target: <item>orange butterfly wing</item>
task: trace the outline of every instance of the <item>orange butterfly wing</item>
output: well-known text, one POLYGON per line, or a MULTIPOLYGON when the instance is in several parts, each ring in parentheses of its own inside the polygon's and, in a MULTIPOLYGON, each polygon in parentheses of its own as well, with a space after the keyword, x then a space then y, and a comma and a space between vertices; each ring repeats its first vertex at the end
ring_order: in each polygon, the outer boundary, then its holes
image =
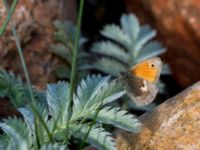
POLYGON ((154 83, 157 82, 158 79, 160 75, 161 69, 161 62, 160 58, 156 57, 149 59, 139 63, 140 64, 138 64, 134 66, 130 69, 131 74, 137 77, 141 78, 150 82, 150 83, 154 83))

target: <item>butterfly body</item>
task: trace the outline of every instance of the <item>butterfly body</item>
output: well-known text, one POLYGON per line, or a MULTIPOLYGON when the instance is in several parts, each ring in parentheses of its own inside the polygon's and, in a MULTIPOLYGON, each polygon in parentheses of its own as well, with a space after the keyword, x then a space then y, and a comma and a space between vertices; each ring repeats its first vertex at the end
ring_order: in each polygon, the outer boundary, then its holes
POLYGON ((156 88, 156 83, 158 80, 160 75, 161 69, 162 64, 160 58, 156 57, 146 60, 141 62, 135 65, 131 68, 123 75, 122 76, 122 80, 123 82, 128 95, 136 104, 142 106, 142 105, 146 105, 152 102, 155 98, 158 91, 157 86, 156 88))

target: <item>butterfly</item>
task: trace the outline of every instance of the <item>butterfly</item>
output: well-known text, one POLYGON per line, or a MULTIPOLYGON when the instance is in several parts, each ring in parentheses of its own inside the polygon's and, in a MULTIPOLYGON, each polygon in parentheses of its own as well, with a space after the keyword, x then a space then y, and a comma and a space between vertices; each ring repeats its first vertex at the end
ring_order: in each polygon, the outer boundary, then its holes
POLYGON ((135 65, 122 74, 121 79, 124 87, 127 92, 128 96, 137 104, 135 105, 141 106, 146 105, 152 102, 155 98, 157 94, 158 90, 156 84, 160 76, 162 66, 162 62, 160 58, 158 57, 154 57, 149 59, 148 59, 141 62, 135 65))

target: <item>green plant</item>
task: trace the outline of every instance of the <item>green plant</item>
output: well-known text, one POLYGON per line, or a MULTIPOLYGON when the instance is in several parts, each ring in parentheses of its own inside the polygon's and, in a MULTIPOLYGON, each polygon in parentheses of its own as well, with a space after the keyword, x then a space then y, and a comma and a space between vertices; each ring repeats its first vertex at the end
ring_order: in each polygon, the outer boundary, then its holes
MULTIPOLYGON (((75 35, 77 30, 75 26, 69 21, 62 21, 58 20, 54 22, 54 26, 56 30, 56 32, 54 32, 53 37, 57 43, 58 44, 51 45, 51 52, 63 59, 63 60, 67 63, 58 65, 54 68, 54 72, 57 77, 63 79, 70 79, 71 68, 73 52, 72 54, 73 46, 74 41, 75 43, 75 35)), ((82 36, 81 35, 79 41, 78 46, 79 50, 78 57, 78 66, 77 64, 80 79, 87 74, 87 70, 82 70, 80 69, 83 65, 84 64, 88 63, 88 54, 83 51, 83 46, 87 39, 82 36)))
MULTIPOLYGON (((66 82, 59 82, 56 84, 49 84, 46 91, 38 91, 33 88, 30 81, 26 65, 24 59, 20 42, 15 29, 13 25, 13 34, 15 37, 17 47, 25 74, 27 85, 22 82, 20 78, 18 78, 11 73, 4 71, 0 71, 0 97, 9 97, 12 103, 21 114, 23 118, 11 118, 5 119, 0 123, 0 127, 4 132, 0 137, 0 148, 5 149, 67 149, 70 144, 72 137, 74 137, 82 139, 84 144, 85 141, 101 149, 116 149, 114 140, 109 132, 104 129, 102 125, 104 124, 108 124, 128 131, 135 132, 139 131, 141 124, 137 118, 119 107, 115 107, 109 104, 121 97, 126 93, 116 81, 117 80, 111 80, 111 76, 103 77, 100 75, 94 75, 88 76, 77 85, 76 81, 77 79, 77 71, 86 71, 89 69, 99 69, 95 64, 96 60, 90 65, 88 60, 92 58, 92 55, 79 51, 82 42, 79 38, 83 5, 84 0, 81 0, 76 30, 70 23, 64 22, 64 26, 58 22, 55 23, 59 30, 63 31, 55 33, 55 36, 62 44, 52 47, 54 53, 58 54, 68 61, 68 74, 70 74, 70 83, 66 82)), ((136 40, 139 44, 133 48, 141 52, 139 47, 144 46, 147 41, 154 36, 144 34, 143 40, 136 40)), ((115 60, 120 59, 119 54, 123 56, 123 52, 116 53, 112 51, 114 59, 105 52, 92 52, 98 54, 105 55, 107 60, 115 60)), ((119 61, 127 68, 130 64, 130 60, 132 63, 132 58, 138 58, 142 59, 138 52, 134 52, 134 57, 130 57, 127 61, 119 61)), ((131 24, 124 22, 125 29, 130 30, 132 33, 133 28, 127 26, 131 24)), ((124 47, 122 42, 121 45, 125 50, 132 47, 124 47)), ((105 65, 109 65, 112 67, 111 63, 104 62, 105 65)), ((121 38, 121 31, 116 30, 121 38)), ((135 29, 138 30, 139 25, 136 24, 135 29)), ((105 67, 102 62, 99 66, 105 67)), ((120 38, 114 42, 120 42, 120 38)), ((113 29, 105 32, 115 31, 113 29)), ((114 41, 114 38, 107 36, 114 41)), ((80 75, 79 78, 80 78, 86 75, 80 75)), ((132 21, 127 18, 127 22, 132 21)), ((146 56, 151 56, 147 52, 146 56)), ((101 71, 109 73, 102 69, 101 71)), ((118 74, 114 72, 112 75, 118 74)), ((79 148, 82 148, 82 143, 79 148)), ((108 35, 112 35, 110 32, 108 35)), ((117 71, 122 71, 118 69, 117 71)))
MULTIPOLYGON (((119 77, 122 72, 125 72, 134 65, 143 60, 163 54, 166 50, 159 42, 151 40, 156 37, 156 31, 152 29, 147 25, 140 25, 137 17, 133 14, 124 14, 120 19, 120 24, 121 26, 113 24, 104 26, 100 32, 102 36, 108 39, 106 40, 94 43, 91 48, 92 55, 98 56, 90 63, 85 65, 82 69, 93 69, 98 70, 104 73, 109 74, 115 77, 119 77)), ((123 97, 122 106, 127 109, 142 110, 148 111, 157 105, 155 103, 151 103, 150 105, 139 107, 130 101, 128 97, 123 97)), ((159 80, 157 84, 160 93, 164 93, 165 89, 165 84, 159 80)), ((170 74, 170 70, 167 64, 163 64, 161 75, 162 74, 170 74)))
POLYGON ((127 14, 129 15, 123 14, 120 20, 121 27, 117 25, 113 24, 104 26, 102 31, 100 33, 109 40, 98 42, 93 44, 91 50, 94 53, 99 55, 100 57, 95 59, 94 61, 86 66, 86 68, 91 68, 99 70, 106 73, 117 77, 122 72, 126 71, 126 70, 142 60, 162 54, 166 51, 160 43, 152 40, 156 36, 156 31, 151 29, 148 25, 144 25, 140 26, 138 20, 134 14, 127 14))
MULTIPOLYGON (((67 82, 59 82, 56 84, 49 84, 46 91, 35 92, 34 96, 37 100, 36 110, 37 109, 48 128, 53 138, 53 143, 52 145, 46 131, 39 121, 36 120, 36 125, 40 127, 38 129, 39 144, 41 148, 47 147, 53 149, 52 147, 58 147, 61 149, 67 147, 66 138, 67 137, 69 141, 72 136, 82 139, 84 138, 91 124, 91 120, 94 119, 96 112, 99 108, 99 112, 96 121, 88 135, 87 142, 101 149, 116 149, 114 140, 109 132, 104 129, 101 124, 109 124, 123 129, 128 131, 135 132, 139 131, 140 125, 139 121, 132 115, 118 107, 109 106, 108 104, 116 100, 125 94, 125 91, 123 91, 115 80, 111 80, 109 76, 103 77, 100 75, 92 75, 82 80, 78 86, 73 98, 73 106, 71 112, 68 108, 70 96, 70 84, 67 82), (69 120, 68 133, 67 135, 67 123, 69 120)), ((25 101, 21 98, 20 104, 17 110, 23 115, 23 120, 17 117, 5 119, 0 124, 1 129, 6 133, 2 135, 0 145, 3 149, 7 149, 15 147, 15 149, 34 149, 36 146, 35 134, 34 113, 29 104, 24 103, 25 101), (17 143, 23 143, 20 145, 17 143)), ((14 75, 5 71, 0 71, 1 76, 0 77, 0 81, 4 81, 6 84, 0 88, 0 96, 3 97, 13 95, 26 95, 25 91, 20 89, 25 89, 25 87, 22 83, 20 78, 15 78, 14 75), (6 90, 11 88, 11 90, 6 90)), ((11 97, 14 105, 19 102, 18 96, 16 97, 11 97)), ((0 82, 0 86, 4 84, 0 82)))
POLYGON ((0 36, 3 35, 3 34, 8 23, 14 11, 17 4, 18 0, 13 0, 13 1, 9 10, 7 14, 6 18, 3 22, 1 27, 0 28, 0 36))
MULTIPOLYGON (((108 39, 106 40, 92 44, 91 51, 90 53, 85 53, 83 47, 84 42, 86 41, 85 38, 81 37, 79 43, 79 51, 78 55, 79 61, 78 65, 79 77, 80 79, 90 72, 88 71, 94 69, 104 73, 109 74, 115 77, 119 77, 121 72, 125 72, 129 68, 142 60, 162 54, 166 51, 164 47, 158 42, 152 40, 156 35, 156 31, 151 29, 148 25, 140 25, 138 20, 134 14, 124 14, 121 18, 121 27, 113 24, 104 26, 103 30, 100 33, 108 39)), ((58 31, 54 33, 54 37, 58 44, 52 46, 52 52, 62 58, 64 56, 65 60, 70 64, 72 60, 70 58, 72 54, 70 53, 70 46, 73 41, 76 29, 69 21, 56 21, 55 26, 58 31), (69 46, 65 46, 66 44, 66 40, 67 42, 69 46), (69 51, 67 54, 66 51, 69 51)), ((65 65, 57 66, 55 70, 57 76, 63 78, 69 78, 70 68, 65 65)), ((128 109, 135 109, 150 110, 155 104, 148 106, 138 108, 137 106, 133 105, 129 105, 128 98, 124 98, 128 100, 123 100, 123 105, 129 106, 128 109)), ((160 81, 158 83, 158 88, 160 93, 164 93, 165 89, 165 84, 160 81)), ((170 74, 170 70, 166 63, 164 64, 162 70, 162 74, 170 74)))
MULTIPOLYGON (((12 72, 8 72, 4 70, 0 70, 0 96, 1 98, 6 97, 8 97, 15 108, 23 107, 24 106, 28 104, 31 98, 29 94, 29 90, 27 85, 23 83, 20 77, 16 77, 12 72)), ((44 99, 45 95, 46 94, 42 91, 39 91, 33 88, 32 87, 34 97, 37 102, 42 102, 41 99, 44 99)))
MULTIPOLYGON (((78 66, 79 70, 86 71, 91 69, 95 69, 108 74, 118 77, 120 73, 125 71, 132 66, 142 60, 162 54, 166 51, 164 47, 158 42, 152 40, 156 35, 156 31, 152 29, 147 25, 140 26, 138 20, 134 14, 124 14, 121 18, 121 27, 113 24, 105 26, 100 33, 108 39, 103 41, 94 43, 91 48, 91 53, 85 53, 83 49, 83 45, 86 40, 84 37, 81 37, 79 43, 79 48, 80 48, 78 56, 80 62, 78 66)), ((57 55, 63 58, 70 64, 71 62, 71 57, 70 46, 73 42, 76 29, 69 21, 56 21, 55 26, 58 31, 54 33, 54 39, 59 43, 52 46, 52 52, 57 55)), ((69 77, 70 68, 65 66, 57 66, 56 71, 58 77, 69 77)), ((166 74, 170 73, 164 70, 162 73, 166 74)), ((80 77, 82 75, 80 71, 80 77)))

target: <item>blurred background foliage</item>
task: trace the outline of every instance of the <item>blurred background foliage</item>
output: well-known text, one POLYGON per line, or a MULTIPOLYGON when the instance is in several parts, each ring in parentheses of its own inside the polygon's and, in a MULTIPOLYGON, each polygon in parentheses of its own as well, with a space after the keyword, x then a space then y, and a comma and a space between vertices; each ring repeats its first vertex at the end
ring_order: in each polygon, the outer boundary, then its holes
MULTIPOLYGON (((137 18, 134 14, 123 14, 120 19, 120 25, 112 24, 104 26, 100 33, 102 35, 102 39, 98 41, 91 44, 89 50, 83 45, 89 40, 82 36, 81 37, 79 42, 78 65, 78 80, 82 79, 86 74, 95 72, 104 74, 111 75, 116 78, 119 77, 122 72, 126 72, 129 68, 143 60, 153 57, 158 56, 166 52, 166 49, 162 45, 162 44, 154 40, 157 32, 147 25, 140 25, 140 24, 137 18)), ((54 70, 55 75, 60 79, 69 79, 71 62, 73 46, 76 29, 74 25, 69 21, 55 21, 54 25, 57 30, 54 34, 54 38, 58 43, 51 46, 51 51, 56 55, 63 59, 67 63, 56 66, 54 70)), ((128 98, 126 97, 121 105, 127 109, 151 110, 156 104, 152 104, 146 107, 138 107, 130 102, 128 98)), ((170 70, 167 64, 163 62, 162 75, 170 75, 170 70)), ((159 80, 158 84, 159 92, 161 93, 165 93, 165 84, 159 80)))
MULTIPOLYGON (((108 1, 104 0, 86 0, 85 3, 81 32, 82 32, 79 44, 79 56, 78 69, 79 71, 77 81, 78 81, 88 73, 95 73, 110 74, 116 77, 123 71, 143 59, 160 54, 168 49, 157 41, 156 30, 147 24, 138 12, 138 9, 136 9, 137 14, 132 14, 127 12, 127 1, 119 0, 116 1, 112 0, 108 1), (133 23, 136 30, 132 31, 133 26, 129 25, 133 23), (146 53, 145 49, 150 49, 151 53, 146 53), (115 37, 115 32, 119 34, 115 37), (116 49, 117 53, 113 51, 116 49)), ((46 1, 28 2, 20 1, 16 10, 22 15, 19 16, 14 13, 13 19, 15 20, 20 38, 23 45, 24 52, 31 76, 31 79, 36 88, 44 88, 47 82, 52 82, 58 79, 69 79, 71 59, 72 52, 71 52, 75 29, 74 24, 77 12, 77 7, 80 1, 70 0, 66 1, 60 0, 50 2, 46 1), (44 12, 41 8, 45 8, 48 10, 44 12)), ((0 56, 2 61, 1 68, 12 71, 16 74, 22 74, 22 78, 24 79, 19 62, 16 58, 15 48, 12 44, 12 40, 8 41, 8 39, 12 39, 8 33, 10 29, 9 25, 4 36, 8 44, 4 44, 4 37, 1 40, 0 47, 3 55, 0 56), (17 60, 14 62, 10 60, 16 59, 17 60)), ((175 94, 182 89, 180 86, 169 73, 168 65, 164 65, 164 69, 159 84, 160 93, 156 102, 160 103, 162 101, 175 94), (166 88, 165 92, 162 91, 166 88)), ((135 2, 139 8, 138 2, 136 0, 135 2)))

